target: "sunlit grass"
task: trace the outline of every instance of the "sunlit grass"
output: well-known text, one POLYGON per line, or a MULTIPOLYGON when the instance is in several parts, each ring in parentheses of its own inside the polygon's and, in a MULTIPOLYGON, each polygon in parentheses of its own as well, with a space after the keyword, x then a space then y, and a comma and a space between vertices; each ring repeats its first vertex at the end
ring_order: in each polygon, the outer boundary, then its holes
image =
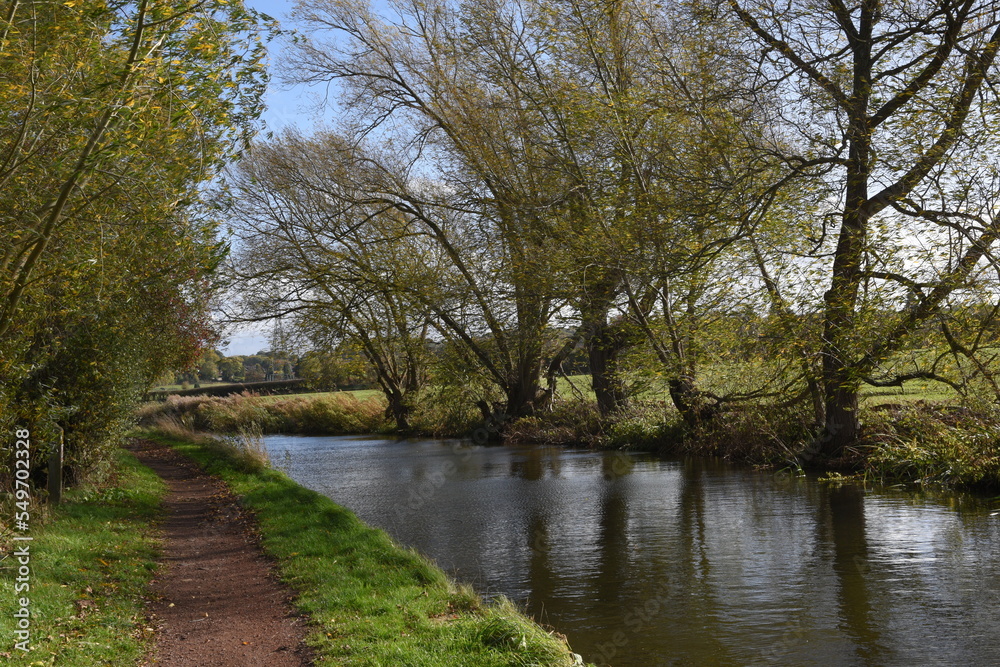
MULTIPOLYGON (((940 382, 929 380, 907 380, 899 387, 879 387, 863 384, 860 391, 862 405, 876 405, 888 403, 925 401, 930 402, 945 402, 958 400, 960 396, 954 389, 940 382)), ((655 400, 670 401, 669 392, 665 381, 652 381, 639 397, 644 400, 655 400)), ((571 375, 569 378, 586 400, 596 400, 592 387, 590 374, 571 375)), ((717 375, 706 371, 706 383, 702 388, 710 388, 718 392, 722 383, 717 375)), ((559 392, 564 398, 578 395, 562 377, 559 383, 559 392)), ((749 377, 744 372, 740 377, 749 377)))
POLYGON ((302 398, 306 399, 323 398, 348 395, 353 397, 359 401, 365 401, 372 398, 379 398, 383 396, 383 392, 376 389, 365 389, 361 390, 338 391, 316 392, 307 392, 291 394, 280 394, 261 396, 260 399, 263 402, 273 402, 285 400, 292 398, 302 398))
POLYGON ((250 392, 222 397, 198 396, 171 396, 166 401, 145 403, 136 413, 141 426, 164 425, 174 421, 185 428, 216 433, 235 434, 249 430, 265 433, 292 433, 333 435, 384 432, 392 428, 385 416, 385 401, 381 392, 323 392, 274 396, 259 396, 250 392))
POLYGON ((126 452, 118 451, 115 456, 116 473, 110 484, 97 489, 89 487, 72 490, 45 523, 32 522, 30 591, 14 594, 15 562, 11 555, 12 540, 3 539, 3 594, 0 598, 0 663, 7 665, 44 665, 75 666, 136 664, 149 651, 152 632, 145 632, 143 598, 154 572, 159 551, 152 529, 165 488, 160 479, 126 452), (15 648, 15 601, 23 596, 30 600, 32 650, 26 654, 15 648))

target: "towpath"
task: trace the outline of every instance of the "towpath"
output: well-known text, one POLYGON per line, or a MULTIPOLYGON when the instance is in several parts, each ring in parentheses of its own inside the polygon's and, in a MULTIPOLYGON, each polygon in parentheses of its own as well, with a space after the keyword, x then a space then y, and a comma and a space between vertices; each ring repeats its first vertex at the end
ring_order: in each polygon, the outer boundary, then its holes
POLYGON ((194 463, 164 445, 145 440, 134 440, 130 448, 138 459, 162 477, 169 487, 162 526, 163 554, 159 573, 154 581, 148 612, 157 631, 156 650, 147 664, 174 667, 265 667, 299 667, 313 664, 304 642, 306 620, 296 615, 291 603, 292 593, 276 579, 272 565, 260 550, 253 521, 221 481, 202 472, 194 463))

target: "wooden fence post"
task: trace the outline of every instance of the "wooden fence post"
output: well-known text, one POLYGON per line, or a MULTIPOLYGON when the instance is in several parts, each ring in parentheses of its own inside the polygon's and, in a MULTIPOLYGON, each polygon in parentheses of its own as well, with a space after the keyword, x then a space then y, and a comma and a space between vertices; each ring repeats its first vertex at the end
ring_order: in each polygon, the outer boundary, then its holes
POLYGON ((52 451, 49 458, 48 479, 48 499, 50 504, 59 504, 61 501, 61 497, 63 489, 63 481, 62 474, 64 454, 64 430, 59 426, 59 433, 57 441, 53 443, 52 451))

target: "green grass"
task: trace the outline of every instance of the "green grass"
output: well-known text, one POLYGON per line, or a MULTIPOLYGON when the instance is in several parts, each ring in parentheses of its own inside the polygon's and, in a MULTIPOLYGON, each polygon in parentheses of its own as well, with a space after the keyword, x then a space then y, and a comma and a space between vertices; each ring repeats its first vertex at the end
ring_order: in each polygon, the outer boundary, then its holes
POLYGON ((570 666, 574 660, 566 645, 521 614, 509 601, 486 606, 470 589, 456 584, 430 561, 395 544, 385 532, 366 526, 352 513, 319 494, 299 486, 282 473, 248 464, 206 438, 196 441, 152 433, 148 436, 171 446, 198 462, 209 472, 220 476, 256 515, 265 551, 276 559, 282 577, 298 594, 295 604, 314 621, 309 641, 319 655, 318 664, 381 667, 440 667, 446 665, 466 667, 570 666))
POLYGON ((580 398, 581 394, 585 400, 593 401, 597 398, 592 386, 592 376, 589 374, 568 375, 569 383, 565 377, 558 377, 558 394, 564 398, 580 398), (572 385, 568 384, 572 381, 572 385))
POLYGON ((922 380, 911 380, 903 383, 903 387, 874 387, 866 385, 862 387, 860 399, 862 405, 870 406, 891 403, 907 403, 919 401, 932 402, 942 402, 955 401, 960 398, 959 394, 949 386, 937 382, 922 380))
POLYGON ((304 398, 309 399, 342 395, 351 395, 359 401, 364 401, 373 398, 379 398, 384 395, 381 390, 373 389, 323 392, 309 392, 290 394, 280 394, 260 396, 259 399, 262 402, 275 402, 285 400, 292 398, 304 398))
MULTIPOLYGON (((154 392, 172 392, 181 391, 187 389, 191 389, 195 388, 195 383, 187 383, 185 384, 166 384, 153 386, 147 391, 154 392)), ((207 388, 207 387, 233 384, 232 382, 212 381, 206 381, 198 383, 199 388, 207 388)))
POLYGON ((159 549, 150 524, 155 520, 165 487, 158 477, 123 450, 115 454, 115 475, 103 488, 82 488, 68 492, 63 503, 42 522, 42 508, 32 504, 30 592, 15 593, 15 563, 10 550, 13 545, 8 532, 3 540, 3 593, 0 597, 0 662, 9 665, 134 665, 149 651, 151 632, 145 632, 143 597, 155 570, 159 549), (30 600, 31 624, 31 650, 26 654, 15 648, 15 601, 23 596, 30 600))
MULTIPOLYGON (((875 387, 862 384, 860 399, 863 405, 877 405, 887 403, 902 403, 919 401, 940 402, 957 400, 960 396, 950 387, 941 383, 928 380, 908 380, 900 387, 875 387)), ((587 400, 596 400, 591 384, 592 380, 589 374, 571 375, 569 378, 587 400)), ((639 397, 648 400, 670 400, 669 393, 665 385, 654 384, 639 397)), ((565 398, 577 395, 565 379, 559 378, 559 394, 565 398)))
POLYGON ((947 405, 923 405, 901 404, 870 414, 865 426, 866 436, 859 446, 865 453, 864 472, 867 477, 880 482, 901 482, 950 487, 990 489, 1000 488, 1000 438, 996 430, 997 412, 978 412, 967 409, 957 410, 947 405))

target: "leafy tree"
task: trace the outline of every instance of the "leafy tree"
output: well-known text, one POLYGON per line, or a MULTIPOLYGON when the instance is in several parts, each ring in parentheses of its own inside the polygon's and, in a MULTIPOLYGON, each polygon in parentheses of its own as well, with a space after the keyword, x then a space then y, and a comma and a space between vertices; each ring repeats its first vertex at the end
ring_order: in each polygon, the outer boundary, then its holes
POLYGON ((290 131, 279 139, 257 147, 232 175, 234 189, 233 222, 239 241, 231 268, 240 312, 233 317, 247 321, 281 317, 290 323, 297 334, 326 355, 312 358, 300 370, 303 376, 323 385, 344 384, 331 364, 342 356, 335 351, 356 347, 368 360, 387 399, 390 412, 401 428, 407 428, 412 397, 423 381, 428 320, 422 307, 415 304, 414 293, 426 294, 433 276, 425 246, 401 225, 399 216, 359 202, 337 156, 337 137, 323 135, 308 140, 290 131))
POLYGON ((549 9, 528 3, 504 6, 483 2, 458 6, 443 2, 398 4, 400 21, 407 29, 386 22, 360 2, 301 2, 301 15, 319 31, 330 28, 344 38, 335 45, 316 42, 304 44, 294 76, 305 79, 342 81, 346 89, 346 104, 357 127, 389 127, 386 122, 392 116, 396 161, 379 163, 374 155, 358 159, 379 164, 379 170, 369 168, 372 198, 396 208, 441 249, 443 257, 452 264, 452 292, 447 300, 426 303, 440 332, 466 351, 469 358, 504 396, 499 412, 512 417, 543 407, 551 393, 539 389, 543 358, 554 352, 554 362, 572 350, 551 351, 551 321, 573 295, 567 281, 568 241, 584 227, 567 223, 578 185, 567 167, 572 164, 562 114, 570 105, 554 105, 552 99, 569 100, 569 82, 534 68, 562 38, 547 17, 549 9), (408 176, 419 172, 419 184, 408 176), (448 310, 441 303, 462 307, 448 310))
POLYGON ((608 414, 626 401, 618 366, 621 352, 645 337, 670 376, 676 405, 689 416, 700 395, 695 382, 700 294, 710 293, 707 265, 767 217, 773 185, 760 177, 772 160, 746 150, 763 128, 751 99, 737 95, 747 76, 712 50, 728 36, 704 27, 691 36, 690 16, 637 3, 566 0, 559 2, 399 2, 393 23, 354 0, 310 0, 299 4, 299 13, 319 34, 330 30, 343 38, 337 43, 304 42, 292 76, 307 81, 335 80, 344 84, 346 109, 359 132, 390 133, 397 145, 395 163, 383 162, 369 151, 349 159, 379 166, 362 190, 380 204, 395 207, 439 242, 468 290, 462 302, 473 321, 440 316, 442 335, 453 337, 505 395, 508 416, 529 412, 555 393, 555 373, 577 346, 587 348, 598 404, 608 414), (688 289, 684 333, 660 303, 678 303, 674 289, 688 289), (550 326, 575 326, 576 334, 553 350, 550 326), (538 388, 543 367, 550 383, 547 393, 538 388), (475 274, 476 261, 484 261, 493 273, 475 274), (488 336, 474 335, 475 321, 488 336))
POLYGON ((0 184, 6 193, 0 205, 0 408, 3 420, 20 419, 48 437, 55 421, 66 427, 70 458, 80 472, 97 463, 106 444, 122 433, 135 399, 168 368, 191 365, 202 347, 214 342, 209 323, 210 276, 225 250, 215 242, 215 223, 205 216, 201 186, 250 134, 265 82, 258 20, 238 3, 157 3, 146 0, 110 6, 100 1, 8 2, 0 23, 0 184))
MULTIPOLYGON (((987 268, 998 234, 995 201, 997 178, 996 83, 996 56, 1000 43, 1000 10, 995 3, 972 0, 927 0, 910 4, 879 1, 771 4, 728 0, 727 6, 745 34, 744 53, 756 55, 755 71, 775 127, 774 140, 759 148, 780 156, 787 166, 783 180, 805 179, 827 194, 828 208, 817 212, 808 236, 816 241, 814 254, 829 286, 822 296, 822 379, 825 402, 825 433, 821 440, 823 453, 836 456, 859 436, 858 397, 860 384, 876 375, 922 323, 943 313, 987 268)), ((900 382, 908 377, 934 377, 935 373, 925 370, 882 379, 882 383, 900 382)))
POLYGON ((201 381, 214 381, 219 375, 219 367, 218 365, 221 360, 221 355, 215 350, 210 349, 204 351, 197 362, 198 370, 198 376, 201 381))
POLYGON ((332 353, 309 352, 305 355, 299 365, 301 377, 315 390, 324 391, 335 391, 346 388, 362 386, 368 384, 370 365, 359 348, 351 344, 346 344, 332 353))
POLYGON ((243 357, 239 356, 223 357, 218 363, 218 370, 224 382, 241 382, 244 378, 244 372, 243 357))

